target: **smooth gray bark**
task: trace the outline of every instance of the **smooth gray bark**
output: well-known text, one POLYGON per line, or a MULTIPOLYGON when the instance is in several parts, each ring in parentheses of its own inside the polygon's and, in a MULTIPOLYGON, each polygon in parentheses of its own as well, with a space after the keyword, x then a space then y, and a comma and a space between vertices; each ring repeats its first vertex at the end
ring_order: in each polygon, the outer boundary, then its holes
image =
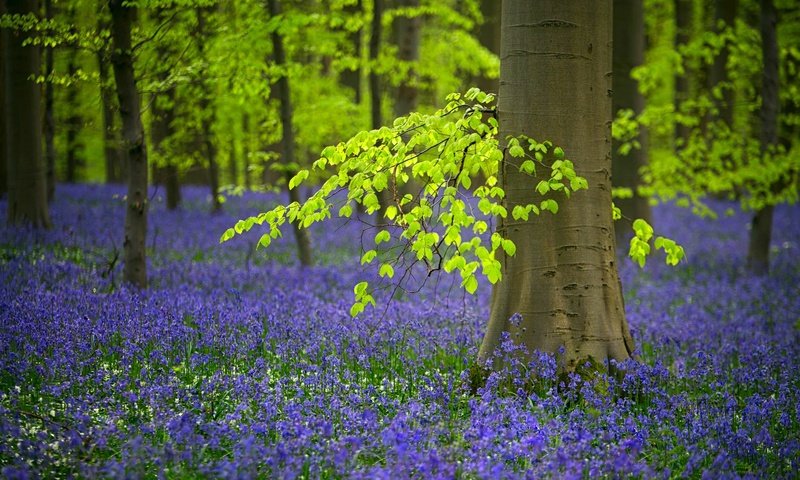
MULTIPOLYGON (((589 190, 575 193, 569 200, 558 194, 560 208, 557 216, 545 212, 526 221, 505 220, 497 227, 516 244, 516 256, 508 257, 501 253, 498 258, 503 265, 503 279, 493 287, 488 328, 479 351, 479 363, 492 367, 492 355, 500 345, 505 331, 528 351, 564 352, 558 357, 562 370, 571 370, 590 357, 601 362, 606 359, 625 360, 632 354, 634 347, 625 317, 620 283, 615 260, 613 228, 611 216, 611 68, 612 0, 550 1, 503 0, 500 86, 498 112, 501 143, 507 136, 524 134, 562 146, 578 173, 588 179, 589 190), (520 323, 508 321, 515 313, 521 316, 520 323)), ((534 190, 535 179, 521 173, 512 158, 507 157, 501 166, 500 183, 506 192, 505 205, 509 212, 515 205, 538 202, 541 198, 534 190)))

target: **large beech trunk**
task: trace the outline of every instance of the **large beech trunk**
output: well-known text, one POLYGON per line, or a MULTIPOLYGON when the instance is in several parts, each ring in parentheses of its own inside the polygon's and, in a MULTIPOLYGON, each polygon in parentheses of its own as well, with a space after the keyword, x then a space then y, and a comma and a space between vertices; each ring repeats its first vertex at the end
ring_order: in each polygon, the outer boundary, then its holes
MULTIPOLYGON (((541 141, 547 139, 564 148, 579 174, 587 178, 590 189, 575 193, 570 200, 558 195, 560 210, 555 216, 545 212, 524 222, 507 218, 497 227, 517 245, 515 257, 498 256, 503 265, 503 279, 493 288, 488 328, 479 352, 479 362, 491 367, 492 353, 500 346, 504 332, 508 332, 512 341, 524 345, 528 351, 563 352, 559 357, 561 369, 571 370, 590 357, 598 361, 629 358, 634 348, 624 313, 622 292, 615 262, 615 245, 611 213, 611 39, 612 15, 611 0, 584 0, 565 3, 554 0, 535 2, 524 0, 504 0, 502 10, 501 73, 498 112, 502 142, 509 135, 526 134, 541 141), (520 323, 508 321, 515 314, 521 315, 520 323)), ((542 199, 534 189, 535 180, 524 174, 507 158, 502 165, 500 182, 506 193, 506 207, 510 212, 514 205, 532 203, 542 199)))
MULTIPOLYGON (((620 109, 632 109, 637 115, 644 109, 644 98, 639 91, 638 84, 631 76, 631 69, 642 64, 644 60, 644 44, 645 40, 643 0, 614 0, 613 5, 614 12, 613 55, 613 84, 612 111, 615 115, 620 109)), ((622 210, 623 218, 615 223, 616 240, 618 246, 624 246, 632 234, 631 221, 640 218, 652 223, 651 210, 648 199, 637 194, 637 189, 641 184, 640 170, 647 164, 647 131, 641 128, 638 140, 642 148, 632 150, 626 155, 621 155, 618 150, 619 146, 618 141, 612 144, 612 178, 614 187, 623 187, 632 189, 635 195, 631 198, 622 198, 615 200, 615 204, 622 210)))
MULTIPOLYGON (((31 79, 39 77, 40 67, 40 47, 33 45, 23 45, 28 35, 22 31, 8 30, 4 32, 6 47, 5 57, 7 62, 5 76, 5 108, 7 140, 7 172, 8 202, 7 219, 10 224, 28 223, 38 227, 49 228, 51 224, 47 204, 47 190, 45 168, 42 147, 42 123, 41 90, 39 85, 31 79)), ((23 15, 39 13, 39 6, 37 0, 7 0, 7 13, 23 15)))
MULTIPOLYGON (((761 0, 761 9, 760 26, 762 41, 763 70, 762 77, 762 103, 760 111, 760 116, 762 121, 761 132, 761 148, 763 153, 778 145, 779 87, 778 53, 777 34, 777 13, 772 0, 761 0)), ((757 211, 753 217, 750 234, 748 253, 748 267, 754 274, 763 275, 769 273, 769 251, 771 236, 773 213, 773 207, 767 206, 757 211)))
MULTIPOLYGON (((290 85, 286 75, 281 75, 276 84, 280 101, 280 115, 282 128, 281 152, 283 164, 292 164, 295 160, 294 150, 293 113, 291 99, 290 85)), ((292 226, 298 248, 298 255, 301 265, 310 266, 313 262, 311 251, 311 243, 309 231, 295 222, 292 226)), ((275 30, 272 34, 274 60, 277 65, 282 66, 286 64, 286 59, 281 35, 275 30)), ((279 0, 268 0, 269 13, 271 17, 279 16, 281 12, 279 0)), ((288 189, 290 202, 301 202, 299 189, 288 189)), ((288 171, 286 175, 287 187, 289 181, 294 175, 288 171)))
POLYGON ((111 33, 113 42, 113 52, 112 61, 122 123, 122 136, 127 156, 128 186, 124 232, 124 265, 123 274, 125 281, 140 288, 146 288, 147 284, 145 243, 146 237, 148 200, 147 196, 148 172, 146 146, 140 112, 140 97, 137 89, 133 63, 131 39, 131 28, 135 14, 134 7, 123 6, 124 0, 108 0, 112 19, 111 33))

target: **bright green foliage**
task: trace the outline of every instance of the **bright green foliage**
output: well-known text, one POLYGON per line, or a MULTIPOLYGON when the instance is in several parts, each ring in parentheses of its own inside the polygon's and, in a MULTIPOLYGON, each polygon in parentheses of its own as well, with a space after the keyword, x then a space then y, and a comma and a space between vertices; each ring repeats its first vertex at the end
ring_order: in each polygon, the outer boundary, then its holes
MULTIPOLYGON (((765 206, 797 202, 800 165, 796 135, 800 90, 797 86, 797 67, 800 54, 796 46, 800 36, 791 18, 782 18, 779 24, 781 127, 782 144, 763 151, 759 136, 759 115, 762 63, 757 5, 743 2, 741 9, 751 9, 754 20, 747 24, 741 14, 735 25, 723 25, 717 32, 709 28, 713 21, 709 18, 697 17, 688 42, 675 48, 673 44, 675 29, 672 3, 664 0, 647 0, 646 4, 648 37, 654 39, 644 64, 632 72, 647 100, 646 107, 638 117, 631 111, 618 111, 612 130, 614 137, 621 141, 620 153, 642 147, 635 140, 639 128, 646 127, 649 132, 649 164, 642 175, 646 184, 639 193, 660 200, 675 200, 680 205, 690 207, 699 215, 716 216, 703 199, 712 196, 736 199, 744 209, 757 210, 765 206), (727 80, 710 86, 702 75, 707 75, 724 47, 729 53, 726 69, 727 80), (676 75, 688 75, 690 82, 687 97, 676 104, 674 96, 674 79, 676 75), (733 122, 729 124, 723 117, 721 110, 726 103, 726 94, 732 101, 733 122), (675 128, 679 125, 688 129, 688 138, 675 138, 675 128)), ((699 15, 703 10, 697 8, 693 15, 699 15)))
MULTIPOLYGON (((292 203, 241 221, 222 235, 222 242, 257 225, 266 225, 268 232, 261 238, 274 238, 287 221, 300 223, 304 228, 331 217, 332 211, 345 218, 353 216, 352 201, 361 204, 369 215, 381 209, 379 197, 385 191, 391 200, 384 207, 384 223, 374 238, 375 244, 402 245, 414 263, 424 264, 427 271, 457 272, 462 279, 461 286, 471 294, 477 289, 479 274, 494 284, 502 278, 500 262, 494 256, 499 248, 509 255, 514 255, 517 246, 499 233, 493 233, 487 243, 485 234, 489 232, 495 219, 508 217, 503 201, 505 194, 495 175, 504 156, 497 139, 497 123, 492 114, 494 97, 473 88, 465 94, 450 94, 446 108, 429 115, 417 113, 395 120, 393 126, 359 133, 347 141, 325 148, 313 168, 321 172, 327 169, 335 171, 304 204, 292 203), (412 178, 421 187, 417 195, 405 192, 412 178), (333 196, 343 190, 348 194, 335 205, 333 196)), ((547 142, 539 143, 529 137, 508 138, 506 162, 533 176, 538 168, 549 172, 549 177, 537 183, 532 180, 531 184, 544 198, 539 204, 516 205, 511 215, 517 219, 546 210, 557 213, 559 197, 568 197, 574 191, 587 188, 587 181, 576 174, 573 163, 565 157, 563 150, 547 142)), ((351 313, 356 314, 374 300, 367 293, 368 284, 362 281, 355 291, 356 302, 351 313)), ((379 276, 392 279, 395 273, 394 269, 400 258, 380 263, 379 276)), ((309 178, 309 172, 301 169, 288 183, 292 189, 309 178)), ((378 250, 371 249, 362 254, 361 264, 369 264, 379 259, 378 250)))
MULTIPOLYGON (((508 213, 503 201, 505 194, 496 177, 501 161, 534 177, 537 171, 549 171, 549 176, 537 183, 532 177, 530 186, 544 197, 538 204, 516 205, 511 213, 514 219, 528 219, 530 214, 538 215, 544 210, 557 214, 560 199, 567 198, 575 191, 588 188, 586 180, 578 175, 562 149, 546 141, 541 143, 527 137, 509 138, 503 149, 497 142, 497 122, 493 116, 493 96, 473 88, 465 94, 449 94, 446 107, 430 115, 415 113, 396 119, 392 126, 358 133, 348 141, 324 148, 313 169, 335 171, 306 202, 283 205, 241 221, 222 235, 221 243, 257 224, 268 229, 262 238, 274 238, 286 222, 299 222, 304 228, 331 217, 333 212, 344 218, 352 217, 351 201, 361 204, 368 215, 380 211, 379 197, 384 191, 390 199, 384 210, 381 228, 374 236, 375 245, 401 246, 403 254, 387 261, 376 249, 367 250, 360 259, 363 265, 380 259, 379 276, 392 279, 404 255, 412 260, 403 264, 406 269, 422 263, 429 274, 434 271, 457 272, 461 278, 461 287, 470 294, 477 290, 480 275, 493 284, 502 279, 501 265, 495 255, 499 248, 511 257, 516 253, 516 245, 497 231, 486 237, 496 219, 507 217, 508 213), (418 194, 405 193, 413 178, 418 194)), ((374 304, 367 281, 356 285, 352 315, 359 314, 368 303, 374 304)), ((289 181, 292 188, 309 178, 309 172, 302 170, 289 181)))
MULTIPOLYGON (((636 219, 633 223, 633 228, 635 235, 630 242, 629 256, 641 266, 639 267, 644 267, 647 257, 651 252, 650 240, 653 239, 654 232, 652 227, 644 219, 636 219)), ((673 240, 660 236, 655 237, 654 245, 656 249, 662 249, 666 254, 666 263, 670 265, 677 265, 684 258, 685 254, 684 249, 673 240)))

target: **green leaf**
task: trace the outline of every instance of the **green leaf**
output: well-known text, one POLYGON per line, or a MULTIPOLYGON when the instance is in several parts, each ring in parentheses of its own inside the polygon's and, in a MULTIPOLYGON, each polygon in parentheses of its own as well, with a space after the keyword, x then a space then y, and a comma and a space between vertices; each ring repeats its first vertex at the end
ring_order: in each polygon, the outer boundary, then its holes
POLYGON ((220 244, 229 240, 235 236, 235 232, 233 228, 228 228, 222 235, 219 241, 220 244))
POLYGON ((550 199, 546 199, 541 202, 540 207, 543 210, 549 210, 552 214, 557 214, 558 210, 558 203, 554 200, 550 199))
POLYGON ((559 160, 563 160, 565 155, 564 150, 560 147, 556 147, 554 150, 553 154, 555 158, 559 160))
POLYGON ((339 217, 350 217, 352 214, 352 206, 348 203, 347 203, 340 208, 338 214, 339 217))
POLYGON ((518 144, 514 144, 516 145, 511 145, 509 149, 509 153, 512 157, 521 158, 525 156, 525 152, 523 148, 518 144))
POLYGON ((366 291, 368 287, 368 282, 364 281, 360 282, 354 286, 354 295, 355 293, 357 299, 359 299, 363 296, 366 291))
POLYGON ((271 244, 272 237, 268 234, 265 234, 260 237, 258 245, 261 247, 266 248, 271 244))
POLYGON ((508 256, 512 256, 515 254, 516 250, 516 246, 512 240, 507 239, 503 239, 501 243, 503 249, 508 256))
POLYGON ((382 277, 386 277, 393 278, 394 274, 394 271, 393 266, 387 263, 383 263, 385 264, 382 264, 379 271, 379 275, 382 277))
POLYGON ((364 310, 365 306, 364 303, 358 302, 356 302, 351 306, 350 311, 350 316, 354 318, 355 317, 364 310))
POLYGON ((643 219, 640 218, 633 221, 633 229, 635 233, 637 238, 641 239, 643 242, 647 242, 652 238, 653 234, 653 228, 643 219))
POLYGON ((535 164, 531 159, 530 161, 529 159, 524 161, 520 167, 520 171, 524 173, 532 175, 535 174, 535 164))
POLYGON ((385 230, 381 230, 375 235, 374 240, 376 245, 378 245, 382 243, 390 241, 391 237, 389 231, 385 230))
POLYGON ((293 189, 309 176, 309 171, 304 169, 297 172, 298 173, 291 178, 288 185, 289 189, 293 189))
POLYGON ((516 220, 520 220, 527 221, 529 217, 528 211, 526 207, 520 205, 516 205, 512 210, 512 218, 516 220))
POLYGON ((360 262, 363 265, 372 262, 372 259, 373 261, 377 254, 378 253, 374 250, 367 250, 363 255, 360 262))
POLYGON ((474 294, 477 289, 478 285, 477 279, 475 275, 470 275, 464 279, 461 284, 468 293, 474 294))
POLYGON ((547 194, 550 190, 550 186, 549 182, 542 180, 537 184, 536 189, 541 195, 543 195, 547 194))

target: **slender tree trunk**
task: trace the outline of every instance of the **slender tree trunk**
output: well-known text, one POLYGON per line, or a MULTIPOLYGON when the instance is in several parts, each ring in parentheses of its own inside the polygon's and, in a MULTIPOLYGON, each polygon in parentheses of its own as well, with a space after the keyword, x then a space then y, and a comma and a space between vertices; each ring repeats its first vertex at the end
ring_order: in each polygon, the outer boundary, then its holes
MULTIPOLYGON (((281 75, 276 83, 280 100, 280 115, 282 127, 281 154, 283 163, 289 165, 295 163, 294 148, 294 135, 292 121, 293 116, 291 99, 290 84, 287 75, 281 75)), ((311 249, 311 243, 308 229, 303 229, 298 223, 291 223, 297 243, 300 263, 304 266, 309 266, 313 264, 311 249)), ((281 35, 277 31, 273 31, 272 35, 273 51, 275 63, 279 66, 286 66, 286 58, 281 35)), ((267 0, 270 17, 278 17, 281 13, 279 0, 267 0)), ((288 189, 290 202, 301 202, 298 188, 288 189)), ((287 186, 289 181, 293 176, 293 172, 287 172, 286 176, 287 186)))
MULTIPOLYGON (((46 79, 44 93, 45 97, 44 102, 44 122, 45 160, 47 192, 47 198, 48 202, 52 202, 55 196, 55 191, 56 177, 55 172, 56 166, 55 131, 54 106, 54 86, 52 80, 52 76, 54 68, 54 47, 50 46, 45 47, 45 77, 46 79)), ((53 19, 55 15, 54 8, 52 4, 52 0, 44 0, 45 13, 46 19, 53 19)))
MULTIPOLYGON (((691 22, 692 0, 674 0, 676 25, 675 46, 676 50, 689 42, 689 35, 691 28, 691 22)), ((681 104, 687 100, 689 95, 689 72, 685 70, 683 74, 676 74, 675 78, 674 99, 675 111, 680 113, 681 104)), ((690 133, 688 126, 678 121, 675 126, 675 132, 676 150, 682 149, 688 141, 690 133)), ((688 68, 684 61, 684 69, 688 68)))
MULTIPOLYGON (((352 90, 354 95, 354 103, 360 104, 362 100, 361 91, 361 67, 362 61, 361 57, 362 51, 361 45, 362 29, 360 28, 350 34, 349 38, 350 42, 353 47, 353 55, 357 60, 357 64, 356 68, 344 70, 341 74, 341 83, 352 90)), ((355 16, 360 16, 363 12, 363 7, 362 0, 357 0, 356 4, 345 7, 345 12, 350 15, 355 16)))
POLYGON ((148 171, 146 145, 140 114, 140 99, 136 84, 132 54, 131 29, 135 14, 135 7, 123 6, 124 0, 108 0, 112 21, 113 52, 112 61, 121 116, 123 140, 127 155, 128 187, 124 239, 124 268, 123 273, 125 281, 139 288, 146 288, 147 284, 145 242, 146 238, 148 201, 147 194, 148 183, 147 178, 148 171))
MULTIPOLYGON (((779 82, 777 30, 777 13, 772 0, 760 0, 761 11, 760 26, 762 42, 763 69, 762 76, 762 102, 760 113, 762 123, 761 130, 761 151, 766 154, 778 145, 779 93, 779 82)), ((771 205, 758 210, 752 220, 748 252, 748 267, 750 271, 758 275, 766 275, 769 271, 769 252, 771 237, 773 210, 771 205)))
POLYGON ((250 115, 245 112, 242 119, 243 139, 243 177, 245 188, 249 191, 252 187, 250 157, 251 152, 250 145, 250 138, 251 134, 250 129, 250 115))
MULTIPOLYGON (((493 288, 488 328, 479 352, 479 362, 487 364, 502 341, 503 332, 508 332, 512 341, 524 345, 528 351, 563 352, 559 358, 561 369, 571 370, 589 357, 601 362, 607 358, 621 360, 629 358, 634 348, 624 313, 622 294, 615 259, 611 204, 611 78, 612 0, 584 0, 565 3, 555 0, 532 2, 525 0, 503 0, 502 23, 501 76, 498 111, 502 143, 508 135, 524 134, 562 146, 579 174, 587 178, 590 190, 577 192, 569 200, 557 195, 560 206, 557 216, 545 212, 525 222, 506 219, 497 227, 516 243, 516 254, 512 258, 500 253, 499 259, 503 264, 503 278, 493 288), (522 316, 520 323, 508 321, 515 314, 522 316)), ((503 161, 499 180, 506 193, 505 204, 510 211, 514 205, 538 202, 541 197, 534 191, 535 179, 521 173, 512 162, 503 161)))
MULTIPOLYGON (((65 151, 66 163, 66 171, 65 180, 70 183, 76 183, 79 179, 79 171, 82 166, 82 162, 79 155, 79 151, 81 146, 78 141, 80 128, 82 121, 80 114, 80 107, 78 104, 78 86, 73 83, 66 87, 65 105, 68 112, 65 121, 65 133, 66 147, 65 151)), ((77 71, 77 52, 74 48, 70 48, 68 52, 67 73, 70 78, 74 78, 77 71)), ((68 18, 74 18, 74 14, 70 14, 68 18)))
POLYGON ((235 136, 232 134, 230 141, 229 150, 228 173, 232 185, 237 186, 239 185, 238 162, 239 162, 237 152, 237 144, 235 136))
MULTIPOLYGON (((12 30, 5 33, 7 58, 5 115, 7 124, 8 174, 8 223, 13 224, 27 223, 39 227, 47 228, 51 226, 47 203, 47 190, 44 159, 42 149, 42 115, 40 86, 30 79, 39 77, 40 67, 40 47, 32 45, 22 46, 28 36, 25 32, 12 30)), ((37 0, 7 0, 6 5, 9 14, 38 14, 39 6, 37 0)))
POLYGON ((383 0, 374 0, 369 47, 370 70, 369 75, 370 98, 371 110, 371 125, 373 129, 379 129, 382 125, 381 102, 381 92, 380 77, 375 67, 379 58, 382 29, 381 21, 383 14, 383 0))
MULTIPOLYGON (((152 114, 151 133, 152 150, 156 159, 154 183, 160 183, 164 186, 166 194, 166 205, 168 210, 175 210, 180 206, 181 200, 180 182, 178 169, 171 157, 171 153, 165 147, 165 143, 174 133, 173 124, 175 120, 175 86, 169 85, 166 90, 155 95, 151 109, 152 114)), ((159 73, 160 80, 165 83, 169 73, 165 71, 159 73)))
MULTIPOLYGON (((164 68, 160 68, 157 77, 164 90, 153 94, 151 112, 151 138, 153 157, 150 162, 154 165, 154 175, 153 182, 164 185, 166 196, 166 206, 168 210, 175 210, 179 208, 181 201, 181 194, 179 170, 173 159, 173 151, 164 145, 172 138, 175 132, 174 124, 175 120, 176 88, 169 80, 170 72, 164 68)), ((170 45, 161 40, 156 48, 157 55, 161 58, 167 58, 173 53, 170 45)), ((169 15, 164 7, 155 9, 154 20, 160 25, 168 21, 169 15)))
MULTIPOLYGON (((397 46, 398 46, 398 60, 408 64, 408 72, 398 85, 394 112, 396 117, 404 116, 415 110, 418 104, 418 97, 416 65, 419 60, 419 55, 421 35, 421 19, 418 15, 413 17, 403 16, 396 17, 394 26, 397 46)), ((419 8, 419 0, 397 0, 397 8, 419 8)))
MULTIPOLYGON (((115 109, 113 102, 113 91, 109 75, 108 48, 100 48, 97 53, 97 57, 100 88, 100 98, 102 106, 103 136, 103 146, 106 183, 119 183, 123 181, 123 155, 120 149, 120 140, 114 123, 115 109)), ((107 20, 101 17, 98 21, 98 31, 108 30, 107 20)), ((103 15, 99 11, 98 16, 103 15)))
MULTIPOLYGON (((371 116, 371 128, 376 129, 381 127, 383 123, 381 106, 382 102, 382 89, 380 76, 376 69, 378 62, 380 51, 382 33, 382 20, 384 9, 383 0, 373 0, 373 7, 369 45, 369 61, 370 65, 369 80, 369 85, 371 116)), ((383 225, 385 210, 392 200, 388 189, 378 193, 380 207, 376 214, 376 225, 383 225)), ((357 202, 357 208, 359 213, 363 213, 363 205, 357 202)))
MULTIPOLYGON (((477 28, 477 37, 481 44, 494 54, 499 56, 500 52, 500 43, 501 35, 500 30, 501 0, 481 0, 481 12, 484 18, 484 22, 477 28)), ((480 76, 477 80, 477 86, 483 91, 497 93, 499 89, 499 79, 480 76)))
MULTIPOLYGON (((212 200, 212 212, 216 213, 222 210, 219 192, 220 186, 220 178, 217 156, 218 150, 213 138, 212 123, 215 114, 211 98, 212 92, 206 71, 208 67, 204 67, 200 73, 202 90, 199 103, 202 117, 201 124, 202 145, 208 162, 209 183, 212 200)), ((197 41, 199 53, 203 61, 207 65, 209 61, 206 50, 206 13, 203 8, 196 8, 197 28, 195 34, 197 41)))
MULTIPOLYGON (((644 96, 639 92, 638 84, 631 76, 631 70, 644 62, 644 44, 645 40, 643 0, 613 0, 614 27, 613 38, 613 84, 612 111, 615 115, 620 109, 632 109, 638 116, 644 108, 644 96)), ((642 126, 638 138, 641 148, 633 148, 626 156, 619 153, 619 142, 612 142, 612 177, 614 186, 630 188, 634 193, 633 198, 621 198, 614 201, 623 213, 624 217, 615 223, 616 241, 618 246, 624 246, 631 235, 631 223, 633 219, 641 218, 652 223, 651 209, 647 198, 638 195, 637 189, 641 184, 640 170, 647 164, 647 133, 642 126)))
MULTIPOLYGON (((7 106, 5 101, 6 79, 6 74, 8 57, 6 48, 7 40, 7 34, 5 29, 0 29, 0 198, 4 198, 7 193, 8 185, 7 165, 8 161, 8 142, 7 137, 6 116, 7 106)), ((0 1, 0 16, 6 13, 6 1, 0 1)))
MULTIPOLYGON (((717 24, 722 21, 726 27, 734 28, 737 16, 738 8, 738 0, 714 0, 715 13, 714 16, 716 24, 714 26, 715 31, 720 32, 721 30, 717 24)), ((729 48, 726 44, 715 58, 711 70, 709 78, 709 86, 713 88, 728 81, 729 78, 727 65, 729 57, 729 48)), ((722 97, 715 100, 719 118, 730 128, 733 124, 733 113, 734 91, 732 87, 725 87, 722 92, 722 97)))

